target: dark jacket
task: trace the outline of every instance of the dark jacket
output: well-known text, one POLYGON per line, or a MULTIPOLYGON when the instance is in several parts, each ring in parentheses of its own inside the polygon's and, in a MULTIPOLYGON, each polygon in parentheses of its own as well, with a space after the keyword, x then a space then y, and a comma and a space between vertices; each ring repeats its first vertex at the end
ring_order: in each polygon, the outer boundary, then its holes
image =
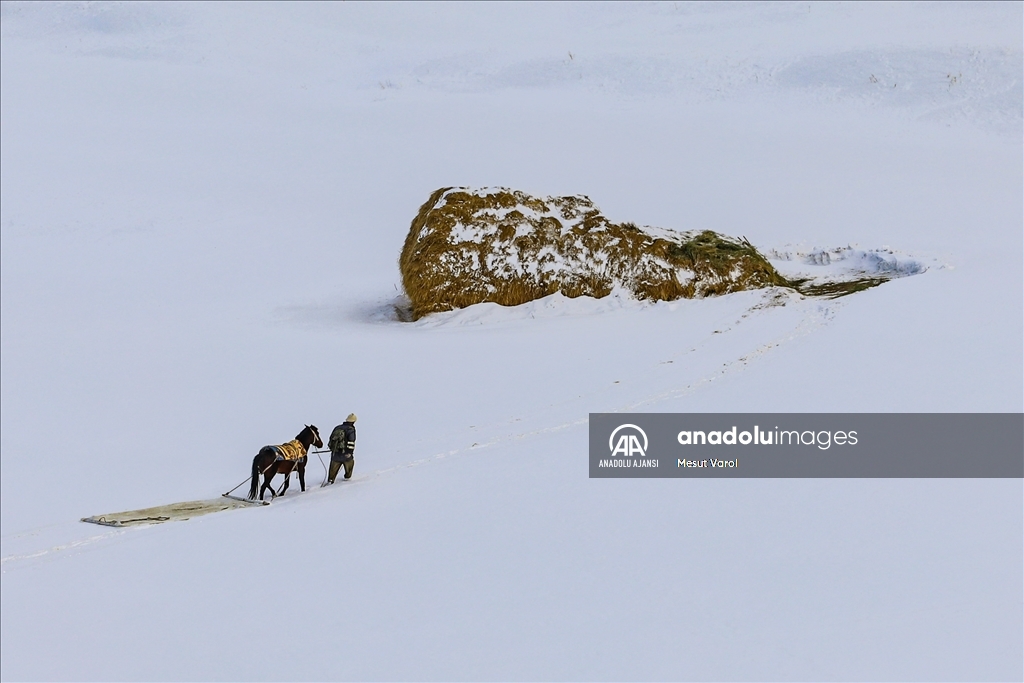
POLYGON ((332 459, 347 460, 353 456, 356 442, 356 430, 353 423, 347 421, 334 428, 328 442, 328 446, 332 453, 332 459))

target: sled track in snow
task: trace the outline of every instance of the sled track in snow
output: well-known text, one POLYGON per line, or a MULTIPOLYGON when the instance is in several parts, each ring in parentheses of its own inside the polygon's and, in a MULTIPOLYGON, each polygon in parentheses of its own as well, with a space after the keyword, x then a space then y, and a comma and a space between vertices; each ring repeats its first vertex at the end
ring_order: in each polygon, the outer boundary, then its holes
MULTIPOLYGON (((643 407, 691 394, 724 377, 742 372, 748 365, 791 341, 804 337, 826 326, 834 319, 836 310, 842 306, 842 301, 814 305, 789 332, 760 345, 716 370, 688 383, 683 387, 655 393, 619 406, 608 412, 630 412, 643 407)), ((388 475, 402 470, 427 464, 450 457, 533 437, 554 433, 588 424, 590 418, 586 416, 552 425, 497 437, 481 442, 475 442, 468 446, 444 451, 403 464, 375 471, 367 476, 364 482, 372 478, 388 475)), ((749 309, 748 314, 763 306, 759 305, 749 309)), ((727 328, 723 333, 728 333, 733 328, 727 328)))
MULTIPOLYGON (((69 550, 77 549, 127 533, 128 529, 118 529, 113 531, 84 538, 53 546, 46 549, 20 554, 9 555, 0 558, 0 567, 12 562, 29 560, 69 550)), ((34 532, 31 531, 15 535, 15 537, 29 535, 34 532)))
MULTIPOLYGON (((608 412, 627 412, 694 393, 720 379, 741 372, 751 363, 792 341, 806 336, 828 325, 843 302, 830 301, 826 304, 804 300, 809 309, 789 331, 759 345, 754 349, 714 370, 688 382, 682 387, 657 392, 621 404, 608 412)), ((482 441, 475 441, 467 446, 445 450, 409 462, 380 469, 338 484, 343 488, 364 484, 409 469, 513 442, 555 433, 586 425, 589 421, 588 415, 554 424, 502 435, 482 441)), ((54 545, 48 548, 22 553, 11 554, 0 558, 0 565, 6 569, 18 563, 55 555, 110 540, 133 530, 141 531, 148 526, 116 528, 109 532, 54 545)), ((715 334, 727 334, 748 315, 769 306, 758 304, 731 325, 712 333, 694 349, 681 353, 679 357, 683 356, 713 339, 715 334)), ((9 539, 22 538, 38 533, 46 527, 11 535, 9 539)), ((536 413, 513 421, 540 421, 542 413, 536 413)), ((279 504, 299 502, 304 493, 281 500, 279 504)), ((579 402, 586 397, 581 397, 546 407, 551 408, 579 402)), ((326 493, 330 487, 322 491, 315 487, 305 493, 326 493)), ((487 425, 481 429, 499 429, 502 425, 487 425)))

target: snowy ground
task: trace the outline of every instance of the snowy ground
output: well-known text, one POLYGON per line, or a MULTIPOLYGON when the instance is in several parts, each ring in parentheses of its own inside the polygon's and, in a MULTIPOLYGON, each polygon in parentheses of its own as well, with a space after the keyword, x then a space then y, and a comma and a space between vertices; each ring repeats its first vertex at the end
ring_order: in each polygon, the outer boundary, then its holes
POLYGON ((2 608, 0 675, 4 680, 447 679, 737 680, 1020 680, 1024 675, 1024 494, 1020 480, 588 480, 586 415, 611 411, 1020 412, 1024 407, 1024 166, 1022 162, 1022 8, 1021 4, 465 5, 160 5, 3 3, 0 63, 0 203, 2 608), (656 305, 553 297, 510 310, 486 304, 408 324, 394 320, 398 254, 413 215, 434 188, 503 185, 542 195, 588 194, 612 220, 746 236, 788 274, 904 265, 903 277, 843 299, 814 301, 776 290, 656 305), (360 414, 356 480, 254 509, 123 531, 78 523, 82 516, 215 496, 243 478, 259 446, 286 441, 311 421, 325 433, 352 410, 360 414))

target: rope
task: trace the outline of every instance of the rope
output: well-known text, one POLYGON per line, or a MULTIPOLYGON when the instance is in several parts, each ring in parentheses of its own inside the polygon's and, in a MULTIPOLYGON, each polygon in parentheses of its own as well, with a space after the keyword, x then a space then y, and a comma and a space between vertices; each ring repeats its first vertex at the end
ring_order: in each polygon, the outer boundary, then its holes
MULTIPOLYGON (((252 475, 248 477, 227 492, 221 495, 227 496, 233 492, 247 482, 251 481, 252 475)), ((276 463, 276 461, 271 463, 261 472, 256 476, 260 476, 266 473, 267 470, 276 463)))
POLYGON ((324 479, 319 487, 323 488, 326 485, 328 477, 328 472, 327 468, 319 454, 324 451, 313 451, 318 454, 318 458, 324 468, 325 474, 324 479))
MULTIPOLYGON (((285 488, 292 479, 292 473, 296 470, 292 470, 292 471, 285 475, 285 480, 281 484, 281 488, 278 489, 278 493, 274 494, 274 498, 278 498, 284 492, 285 488)), ((301 460, 305 460, 305 456, 294 462, 298 463, 300 459, 301 460)), ((273 488, 270 488, 271 492, 272 492, 273 488)), ((274 462, 281 462, 280 460, 274 462)))
MULTIPOLYGON (((237 485, 222 495, 227 496, 252 479, 252 475, 251 475, 237 485)), ((324 453, 331 452, 328 450, 319 450, 317 451, 311 451, 317 454, 319 459, 323 466, 323 460, 319 456, 320 453, 324 453)), ((258 476, 262 476, 271 467, 278 461, 276 461, 269 464, 258 476)), ((327 476, 327 469, 324 465, 325 473, 324 482, 326 482, 327 476)), ((324 486, 322 482, 321 487, 324 486)))

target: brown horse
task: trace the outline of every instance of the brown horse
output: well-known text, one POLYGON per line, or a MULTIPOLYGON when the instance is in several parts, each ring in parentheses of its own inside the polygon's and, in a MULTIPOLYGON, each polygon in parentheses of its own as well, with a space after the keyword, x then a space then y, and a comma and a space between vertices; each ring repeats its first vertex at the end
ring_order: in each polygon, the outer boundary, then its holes
POLYGON ((308 451, 311 445, 322 448, 323 443, 316 427, 312 425, 306 425, 293 441, 277 446, 264 446, 253 459, 251 485, 248 498, 252 500, 256 498, 261 472, 264 477, 262 488, 258 489, 261 502, 268 488, 274 498, 287 492, 290 482, 290 475, 293 469, 297 470, 302 491, 306 491, 304 477, 308 451), (280 492, 276 494, 270 483, 277 473, 285 475, 285 482, 280 492))

